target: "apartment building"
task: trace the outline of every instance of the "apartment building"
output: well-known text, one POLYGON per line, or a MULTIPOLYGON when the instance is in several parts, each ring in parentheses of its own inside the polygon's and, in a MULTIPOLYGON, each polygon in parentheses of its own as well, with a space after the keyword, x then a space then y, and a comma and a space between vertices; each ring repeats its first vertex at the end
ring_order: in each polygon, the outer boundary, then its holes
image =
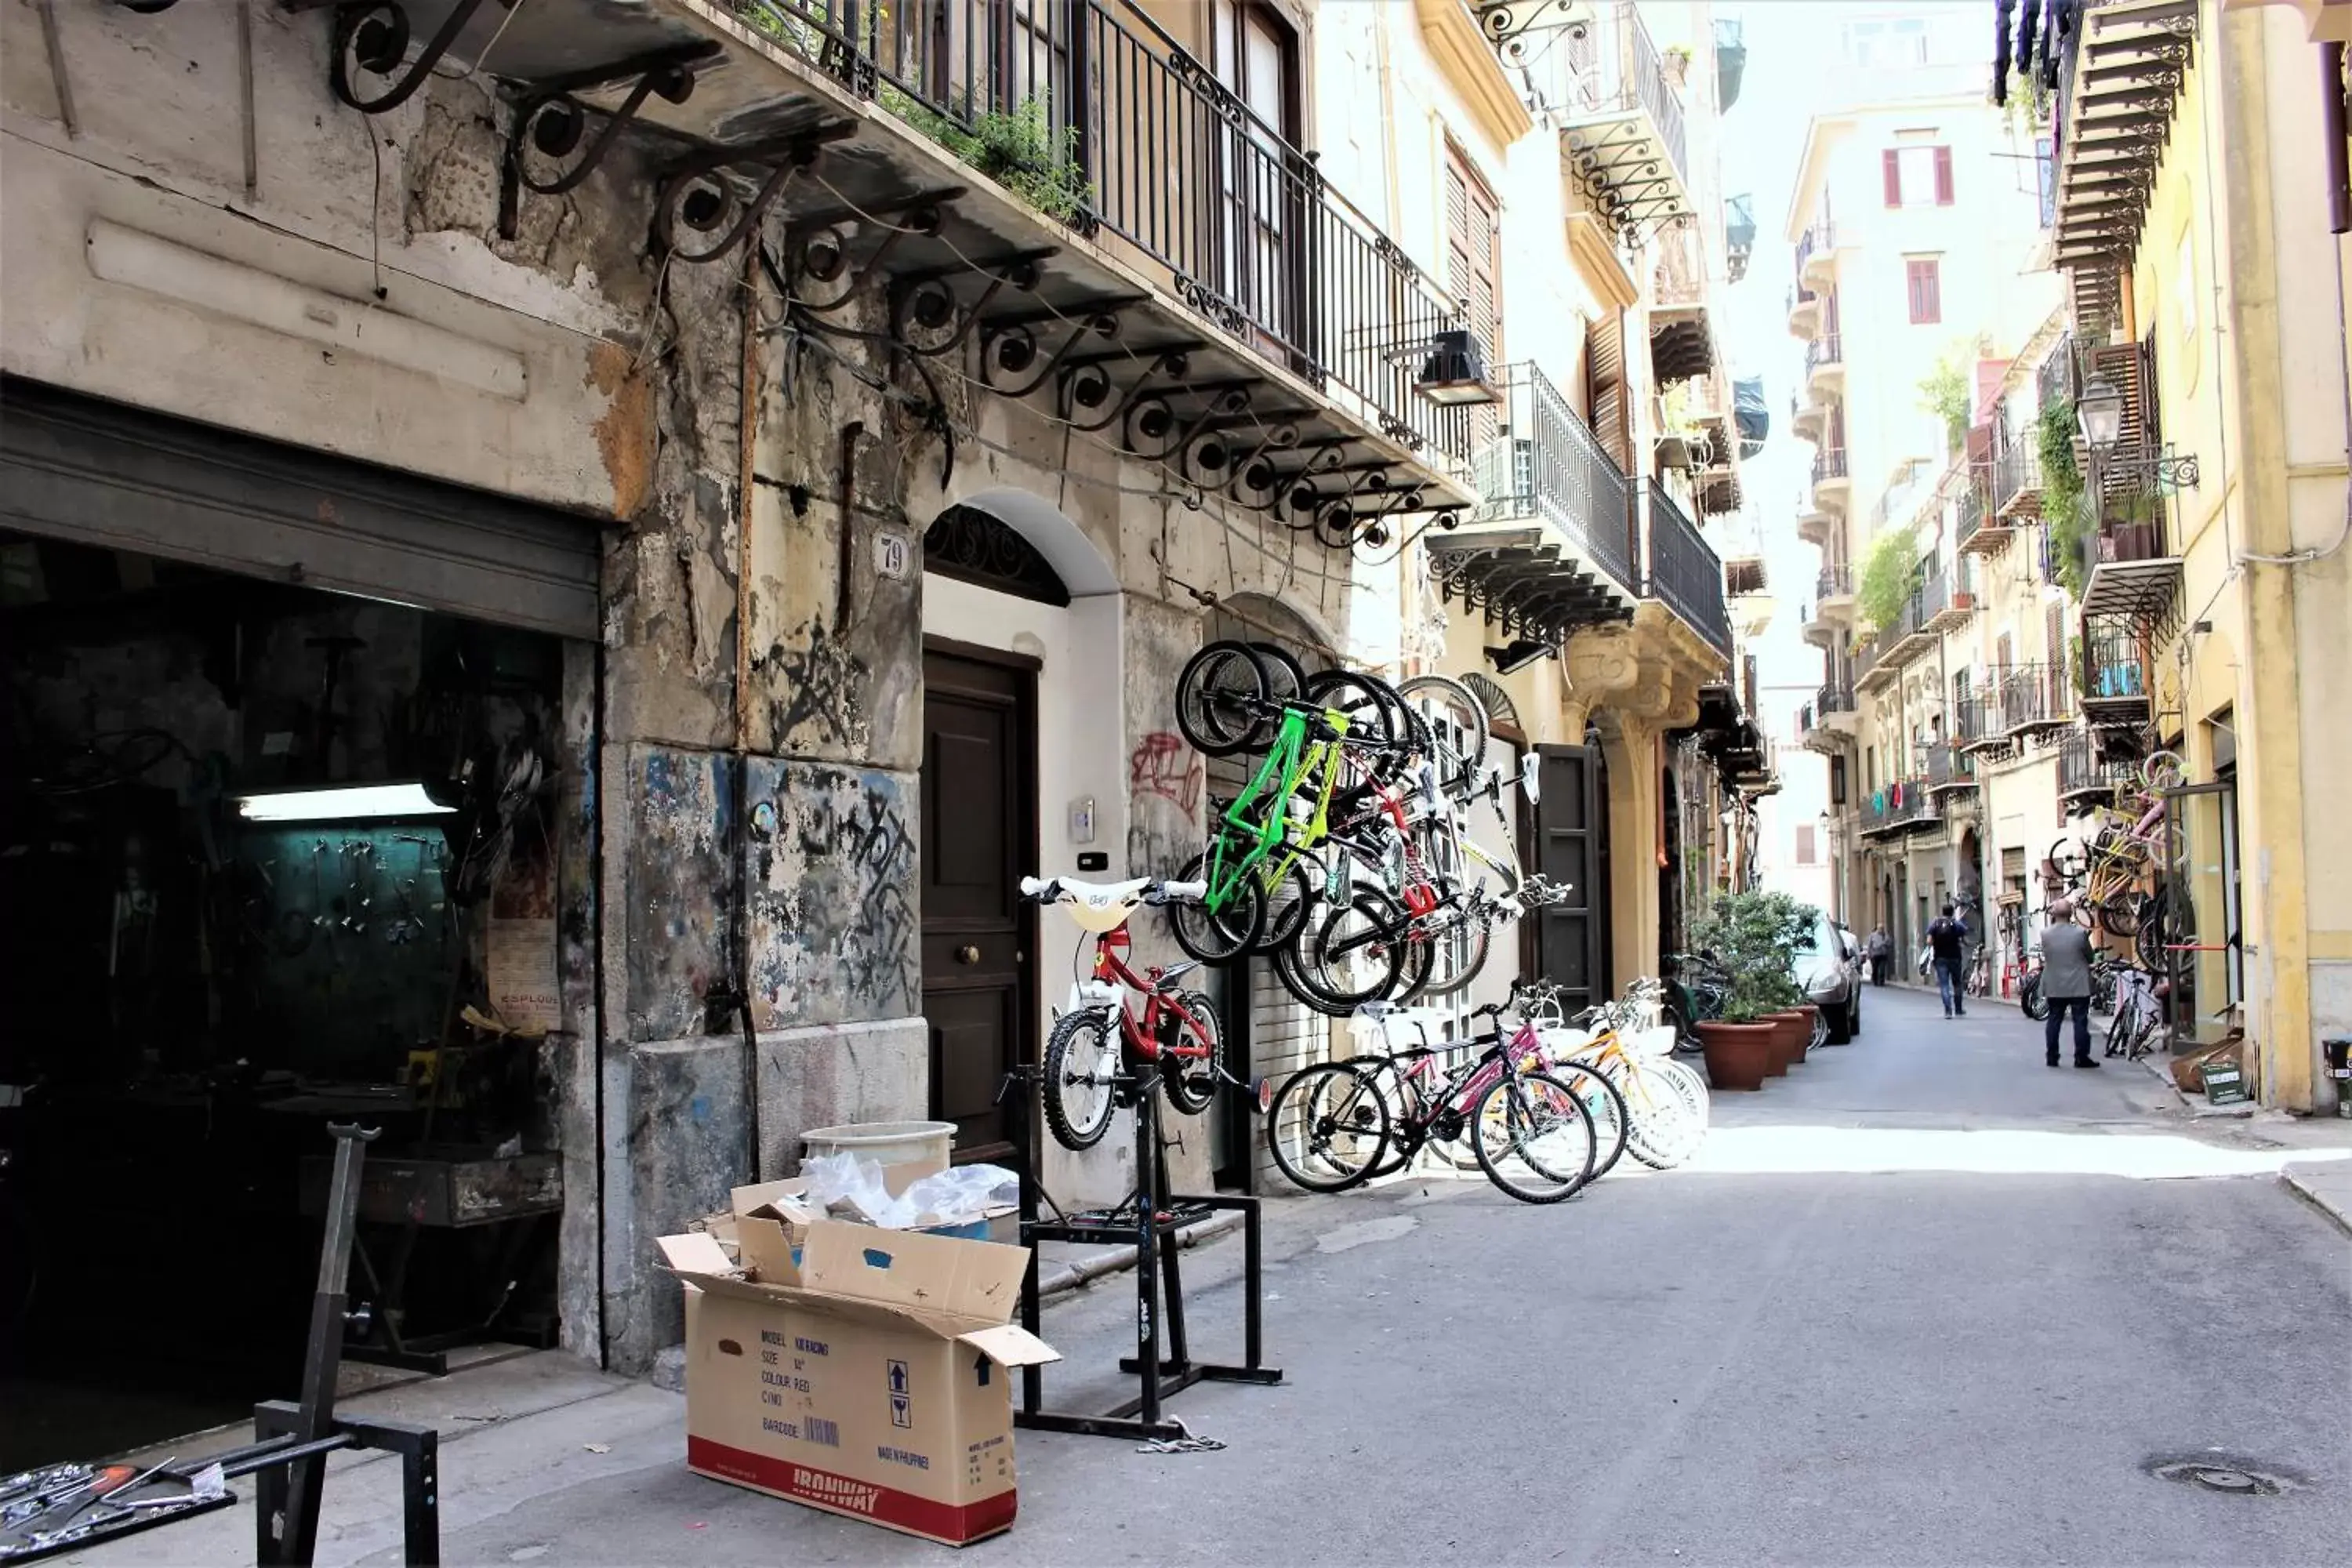
POLYGON ((2347 175, 2345 57, 2352 8, 2318 0, 2109 0, 2071 7, 2030 62, 2054 121, 2053 259, 2066 280, 2073 350, 2053 374, 2057 425, 2074 424, 2081 500, 2066 521, 2082 729, 2074 777, 2167 748, 2187 760, 2187 784, 2168 799, 2158 942, 2137 945, 2164 977, 2175 1049, 2242 1033, 2247 1073, 2264 1104, 2332 1110, 2333 1089, 2317 1073, 2323 1039, 2352 1030, 2352 887, 2336 870, 2352 861, 2352 822, 2334 803, 2352 746, 2338 673, 2351 661, 2352 396, 2345 310, 2352 195, 2347 175))
POLYGON ((1570 888, 1570 900, 1525 923, 1520 952, 1497 957, 1476 995, 1498 994, 1515 973, 1543 974, 1593 1000, 1655 966, 1684 912, 1683 882, 1660 868, 1691 866, 1703 890, 1723 885, 1738 838, 1723 812, 1770 783, 1770 759, 1732 679, 1739 654, 1708 521, 1736 513, 1743 501, 1738 422, 1713 321, 1753 224, 1727 206, 1713 153, 1727 88, 1736 95, 1741 49, 1703 3, 1472 8, 1448 0, 1324 7, 1317 23, 1326 77, 1378 89, 1323 96, 1325 168, 1351 168, 1360 187, 1388 193, 1398 233, 1441 259, 1439 279, 1467 303, 1473 351, 1493 395, 1465 392, 1477 505, 1456 527, 1421 533, 1387 565, 1360 566, 1367 629, 1383 603, 1395 607, 1381 633, 1403 669, 1450 673, 1480 692, 1497 722, 1490 755, 1536 758, 1538 799, 1483 825, 1496 843, 1570 888))
MULTIPOLYGON (((1817 448, 1797 531, 1822 552, 1803 635, 1823 651, 1821 692, 1800 720, 1800 742, 1829 758, 1830 847, 1838 870, 1833 906, 1857 930, 1884 923, 1906 952, 1945 899, 1979 897, 1987 874, 1981 805, 1951 730, 1955 691, 1972 700, 1980 588, 1968 478, 1979 413, 1999 398, 2008 364, 2055 304, 2055 280, 2033 269, 2046 239, 2033 130, 1985 103, 1979 25, 1968 13, 1878 14, 1857 8, 1838 40, 1872 97, 1818 114, 1810 125, 1787 218, 1799 276, 1789 303, 1790 329, 1808 345, 1792 429, 1817 448)), ((2041 658, 2040 641, 2008 647, 2013 664, 2041 658)))

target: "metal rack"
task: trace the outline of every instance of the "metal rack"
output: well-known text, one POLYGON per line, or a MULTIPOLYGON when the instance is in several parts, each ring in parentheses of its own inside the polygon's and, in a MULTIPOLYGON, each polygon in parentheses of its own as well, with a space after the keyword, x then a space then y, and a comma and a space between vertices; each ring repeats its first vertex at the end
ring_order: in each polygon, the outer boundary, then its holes
MULTIPOLYGON (((1263 1364, 1262 1243, 1259 1199, 1248 1196, 1176 1194, 1171 1188, 1159 1119, 1160 1074, 1151 1070, 1119 1089, 1119 1102, 1135 1110, 1139 1190, 1130 1203, 1110 1210, 1040 1220, 1032 1143, 1031 1101, 1037 1089, 1034 1068, 1023 1068, 1008 1079, 1008 1089, 1017 1083, 1021 1110, 1012 1130, 1021 1157, 1021 1241, 1030 1247, 1042 1241, 1131 1243, 1136 1248, 1137 1354, 1120 1359, 1119 1369, 1138 1378, 1139 1394, 1099 1415, 1045 1409, 1041 1367, 1024 1367, 1014 1421, 1017 1427, 1163 1442, 1190 1436, 1181 1422, 1163 1415, 1163 1402, 1198 1383, 1205 1381, 1275 1385, 1282 1382, 1281 1369, 1263 1364), (1244 1215, 1244 1359, 1239 1366, 1193 1360, 1186 1332, 1177 1226, 1219 1210, 1244 1215)), ((1033 1250, 1023 1288, 1020 1321, 1033 1334, 1040 1328, 1039 1264, 1033 1250)))

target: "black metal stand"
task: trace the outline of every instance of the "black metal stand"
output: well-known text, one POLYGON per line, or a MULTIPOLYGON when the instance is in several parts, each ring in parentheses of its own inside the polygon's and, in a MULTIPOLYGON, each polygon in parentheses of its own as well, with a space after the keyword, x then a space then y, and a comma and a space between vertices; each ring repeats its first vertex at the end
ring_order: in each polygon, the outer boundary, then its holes
MULTIPOLYGON (((1262 1252, 1259 1200, 1250 1196, 1172 1194, 1159 1120, 1159 1077, 1148 1073, 1126 1093, 1136 1111, 1139 1186, 1132 1220, 1117 1212, 1104 1216, 1069 1215, 1053 1222, 1038 1220, 1031 1157, 1026 1091, 1014 1132, 1022 1152, 1021 1233, 1024 1243, 1130 1240, 1137 1248, 1138 1354, 1120 1360, 1120 1370, 1139 1376, 1139 1394, 1100 1415, 1044 1410, 1041 1367, 1024 1367, 1015 1426, 1036 1429, 1150 1440, 1185 1436, 1181 1423, 1162 1416, 1162 1402, 1201 1381, 1271 1384, 1282 1382, 1281 1370, 1262 1364, 1262 1252), (1244 1236, 1244 1363, 1237 1366, 1192 1360, 1185 1330, 1179 1241, 1173 1232, 1181 1215, 1223 1210, 1242 1213, 1244 1236), (1163 1314, 1168 1354, 1161 1354, 1163 1314)), ((1040 1321, 1039 1265, 1033 1250, 1024 1285, 1020 1321, 1034 1334, 1040 1321)))
MULTIPOLYGON (((255 1406, 256 1442, 203 1458, 163 1466, 121 1490, 125 1499, 159 1474, 185 1484, 215 1465, 225 1479, 257 1474, 256 1557, 260 1568, 309 1568, 314 1560, 327 1455, 342 1449, 377 1449, 401 1456, 404 1489, 404 1559, 413 1568, 436 1568, 439 1563, 437 1433, 431 1426, 335 1415, 333 1405, 348 1314, 346 1289, 365 1143, 377 1134, 353 1126, 330 1126, 337 1145, 299 1403, 267 1402, 255 1406)), ((126 1508, 111 1508, 87 1489, 68 1489, 62 1500, 76 1505, 64 1511, 51 1535, 29 1534, 25 1547, 0 1541, 0 1560, 26 1561, 163 1525, 234 1502, 233 1493, 157 1505, 145 1499, 126 1508)))

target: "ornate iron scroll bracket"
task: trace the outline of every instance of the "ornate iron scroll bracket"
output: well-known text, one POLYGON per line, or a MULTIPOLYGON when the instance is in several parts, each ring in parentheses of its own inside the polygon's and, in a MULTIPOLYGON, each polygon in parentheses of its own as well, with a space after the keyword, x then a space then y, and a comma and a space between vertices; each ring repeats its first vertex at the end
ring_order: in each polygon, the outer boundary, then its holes
POLYGON ((401 70, 414 35, 405 7, 396 0, 357 0, 338 6, 331 41, 330 81, 336 98, 346 105, 373 116, 401 106, 434 74, 434 69, 486 0, 459 0, 406 71, 401 70), (362 96, 354 79, 360 73, 389 81, 388 87, 372 96, 362 96))
POLYGON ((662 246, 672 258, 698 265, 726 256, 749 237, 793 178, 816 162, 824 143, 849 136, 856 127, 845 121, 817 127, 765 148, 722 148, 680 166, 664 183, 656 202, 656 232, 662 246), (742 168, 761 181, 751 195, 744 195, 728 171, 742 168))
POLYGON ((686 51, 670 51, 594 73, 590 79, 536 83, 519 110, 509 134, 507 159, 509 176, 525 189, 545 195, 562 195, 575 188, 597 169, 650 97, 656 95, 673 105, 686 102, 695 88, 694 64, 714 51, 698 47, 686 51), (572 96, 580 90, 635 78, 623 103, 610 110, 592 109, 572 96), (535 153, 560 166, 553 177, 541 180, 530 168, 528 153, 535 153), (604 121, 595 136, 582 145, 591 114, 604 121))
POLYGON ((1477 0, 1471 7, 1483 33, 1507 64, 1526 65, 1530 36, 1564 31, 1575 37, 1583 37, 1590 26, 1591 14, 1583 0, 1477 0))

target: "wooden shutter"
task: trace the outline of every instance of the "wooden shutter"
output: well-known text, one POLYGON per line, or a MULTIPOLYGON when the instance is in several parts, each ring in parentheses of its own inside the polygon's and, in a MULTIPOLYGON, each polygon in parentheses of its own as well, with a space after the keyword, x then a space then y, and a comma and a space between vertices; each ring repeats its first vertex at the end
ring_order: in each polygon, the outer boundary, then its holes
POLYGON ((1449 142, 1446 175, 1446 222, 1451 283, 1468 313, 1467 324, 1482 343, 1490 371, 1501 363, 1499 283, 1502 270, 1498 200, 1459 150, 1449 142))
POLYGON ((1847 803, 1847 759, 1843 755, 1832 755, 1830 759, 1830 796, 1832 805, 1841 806, 1847 803))
POLYGON ((1910 321, 1916 325, 1940 322, 1939 266, 1937 258, 1911 258, 1906 261, 1906 280, 1910 321))
POLYGON ((1816 864, 1816 825, 1801 823, 1796 826, 1795 835, 1796 844, 1796 860, 1798 864, 1809 866, 1816 864))
POLYGON ((2045 629, 2046 662, 2053 668, 2063 667, 2066 661, 2065 610, 2063 605, 2053 604, 2047 607, 2045 629))
POLYGON ((1955 200, 1952 153, 1949 145, 1938 145, 1934 148, 1934 174, 1937 205, 1952 205, 1955 200))
POLYGON ((1626 378, 1622 311, 1612 311, 1591 325, 1587 337, 1587 389, 1591 427, 1598 440, 1628 476, 1633 473, 1631 448, 1631 414, 1626 378))
POLYGON ((1890 148, 1883 151, 1883 174, 1884 205, 1891 209, 1902 205, 1902 184, 1899 149, 1890 148))

